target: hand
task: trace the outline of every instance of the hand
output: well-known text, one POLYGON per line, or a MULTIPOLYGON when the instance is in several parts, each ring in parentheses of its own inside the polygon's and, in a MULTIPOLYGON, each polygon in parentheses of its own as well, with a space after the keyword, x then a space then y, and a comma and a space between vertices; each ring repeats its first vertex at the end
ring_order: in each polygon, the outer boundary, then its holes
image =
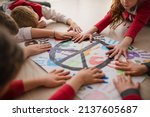
POLYGON ((81 72, 80 70, 76 76, 75 75, 76 79, 80 79, 80 81, 83 85, 97 83, 101 83, 105 81, 101 78, 103 78, 105 76, 103 72, 101 72, 103 71, 99 69, 94 67, 95 68, 90 68, 86 69, 86 68, 81 70, 81 72))
POLYGON ((68 30, 66 31, 71 31, 71 30, 75 32, 79 32, 78 33, 82 32, 82 30, 76 23, 72 22, 68 30))
POLYGON ((127 51, 130 44, 132 43, 133 39, 130 37, 125 37, 121 43, 117 45, 113 46, 115 45, 108 46, 108 48, 112 49, 108 52, 105 54, 109 54, 110 59, 111 58, 115 56, 115 58, 113 59, 118 60, 119 60, 120 56, 123 55, 125 55, 123 56, 127 59, 128 58, 127 55, 127 51))
POLYGON ((124 55, 124 56, 127 60, 127 54, 128 46, 122 45, 123 44, 120 44, 116 45, 112 45, 106 46, 111 49, 111 50, 106 53, 108 56, 109 54, 109 58, 115 57, 114 58, 115 60, 119 60, 120 56, 123 55, 124 55))
POLYGON ((84 40, 86 39, 90 39, 90 42, 92 42, 92 34, 88 34, 88 33, 83 34, 79 33, 80 34, 75 35, 72 40, 73 41, 76 43, 76 42, 80 43, 84 40))
POLYGON ((114 64, 116 64, 116 68, 115 66, 116 69, 125 71, 125 74, 128 75, 135 76, 139 76, 145 74, 148 70, 148 69, 145 65, 139 64, 134 63, 130 61, 125 62, 121 61, 118 61, 114 64))
POLYGON ((37 28, 45 28, 47 25, 45 21, 43 20, 42 20, 38 22, 38 24, 37 28))
POLYGON ((69 32, 55 32, 55 33, 54 37, 59 40, 71 39, 73 37, 79 33, 71 31, 69 32))
POLYGON ((50 50, 51 46, 50 44, 33 44, 35 45, 30 45, 24 48, 24 54, 25 58, 27 58, 31 56, 39 54, 46 51, 50 50))
POLYGON ((133 83, 130 76, 127 77, 123 76, 119 76, 118 78, 117 76, 117 80, 118 81, 114 80, 114 84, 119 93, 121 93, 128 89, 138 89, 139 87, 139 83, 135 84, 133 83))
POLYGON ((50 88, 59 86, 65 83, 66 81, 67 80, 71 78, 71 76, 69 76, 70 72, 66 72, 63 70, 54 70, 41 78, 44 80, 43 85, 45 87, 50 87, 50 88))

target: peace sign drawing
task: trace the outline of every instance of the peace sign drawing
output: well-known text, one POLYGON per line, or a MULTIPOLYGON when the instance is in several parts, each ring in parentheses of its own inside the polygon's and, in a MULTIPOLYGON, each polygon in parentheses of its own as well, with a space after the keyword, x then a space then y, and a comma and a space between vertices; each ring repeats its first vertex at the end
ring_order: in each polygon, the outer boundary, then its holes
POLYGON ((64 68, 71 70, 76 71, 80 70, 84 68, 93 67, 102 68, 109 64, 113 59, 107 57, 106 54, 106 53, 108 50, 106 47, 108 44, 100 40, 96 39, 91 43, 88 41, 83 42, 79 44, 80 43, 74 43, 73 41, 69 40, 68 40, 61 42, 55 46, 51 50, 49 54, 50 60, 51 60, 56 64, 64 68))

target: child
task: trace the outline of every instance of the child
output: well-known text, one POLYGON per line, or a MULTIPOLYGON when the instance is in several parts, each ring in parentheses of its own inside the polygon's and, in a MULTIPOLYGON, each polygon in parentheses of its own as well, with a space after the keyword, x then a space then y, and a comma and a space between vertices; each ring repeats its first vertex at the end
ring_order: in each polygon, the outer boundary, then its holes
POLYGON ((150 74, 150 62, 145 63, 141 64, 137 64, 130 61, 125 62, 121 61, 117 61, 119 62, 116 62, 116 67, 115 68, 119 70, 124 70, 126 75, 137 76, 144 75, 146 72, 149 76, 150 74))
MULTIPOLYGON (((10 35, 15 35, 17 34, 19 30, 17 25, 11 17, 2 12, 0 12, 0 26, 3 30, 7 30, 5 31, 10 33, 10 35)), ((24 48, 24 57, 25 59, 31 56, 44 52, 50 50, 51 46, 52 45, 46 44, 39 44, 41 45, 35 44, 37 45, 31 45, 27 47, 24 48)))
POLYGON ((94 32, 98 32, 99 33, 102 31, 109 25, 112 27, 110 28, 115 28, 119 25, 124 21, 128 21, 132 22, 129 27, 126 33, 125 33, 123 41, 119 44, 115 46, 108 46, 113 49, 111 50, 107 53, 105 54, 109 54, 109 57, 111 57, 115 56, 115 59, 118 60, 122 54, 127 58, 127 51, 130 44, 133 43, 136 36, 141 29, 147 24, 150 19, 150 1, 148 0, 113 0, 110 11, 108 12, 106 16, 93 27, 87 32, 84 35, 80 34, 74 37, 73 41, 78 42, 80 42, 87 38, 90 38, 90 41, 92 41, 92 35, 94 32))
POLYGON ((15 36, 17 41, 20 42, 24 41, 28 39, 41 38, 46 38, 53 37, 57 39, 64 39, 71 38, 76 34, 78 33, 72 32, 63 32, 53 31, 46 29, 30 28, 32 27, 20 28, 19 30, 18 26, 14 20, 8 15, 3 12, 0 11, 0 25, 4 27, 7 27, 8 31, 12 34, 10 35, 14 35, 15 36))
POLYGON ((68 31, 72 30, 77 32, 81 32, 82 31, 80 27, 71 19, 61 14, 56 12, 56 11, 51 9, 51 8, 46 7, 36 3, 31 2, 24 0, 16 0, 16 1, 8 5, 7 9, 8 9, 10 13, 11 11, 11 15, 17 23, 20 28, 23 27, 30 27, 30 26, 34 28, 39 27, 43 28, 44 27, 47 25, 43 22, 45 21, 40 21, 41 17, 43 17, 48 20, 49 19, 51 19, 55 21, 64 23, 69 25, 70 26, 68 30, 68 31))

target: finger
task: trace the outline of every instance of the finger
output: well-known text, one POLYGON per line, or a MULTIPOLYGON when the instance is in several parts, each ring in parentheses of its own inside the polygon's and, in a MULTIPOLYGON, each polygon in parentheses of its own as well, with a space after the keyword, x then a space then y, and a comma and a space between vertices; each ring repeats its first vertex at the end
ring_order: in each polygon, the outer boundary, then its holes
POLYGON ((140 87, 140 83, 136 83, 135 86, 136 89, 139 89, 140 87))
POLYGON ((118 50, 114 50, 112 54, 108 56, 110 57, 108 58, 111 58, 115 56, 116 54, 117 56, 118 50))
POLYGON ((57 75, 61 76, 65 76, 70 74, 70 72, 68 71, 64 72, 62 72, 57 75))
POLYGON ((112 49, 116 46, 114 45, 108 45, 107 48, 112 49))
POLYGON ((73 41, 75 40, 80 36, 82 35, 78 34, 74 36, 72 40, 73 41))
POLYGON ((67 31, 68 31, 68 32, 72 30, 72 27, 69 27, 67 31))
POLYGON ((128 55, 126 54, 129 52, 125 51, 124 50, 123 54, 126 59, 128 59, 128 55))
POLYGON ((62 38, 66 39, 68 38, 71 39, 72 37, 73 36, 66 35, 62 38))
POLYGON ((68 75, 66 76, 60 76, 56 79, 59 80, 67 80, 71 78, 72 77, 68 75))
POLYGON ((128 83, 132 83, 131 76, 129 75, 127 75, 127 81, 128 83))
POLYGON ((120 61, 116 61, 115 64, 115 65, 120 66, 128 67, 126 66, 128 65, 127 62, 120 61))
POLYGON ((115 51, 115 49, 112 49, 107 52, 106 51, 106 55, 109 55, 115 51))
POLYGON ((116 88, 118 85, 118 80, 114 79, 113 78, 113 82, 116 88))
POLYGON ((120 57, 122 53, 122 51, 119 51, 117 55, 115 56, 115 60, 119 60, 120 57))
POLYGON ((136 71, 126 71, 125 73, 126 75, 137 76, 136 73, 137 75, 136 71))
POLYGON ((100 78, 100 79, 104 77, 106 75, 103 73, 97 73, 94 75, 92 75, 96 78, 100 78))
POLYGON ((94 36, 90 35, 89 36, 90 42, 92 43, 93 38, 92 37, 94 36))
POLYGON ((55 69, 50 72, 48 73, 52 73, 56 72, 56 69, 55 69))
POLYGON ((125 66, 115 66, 115 69, 119 70, 128 71, 130 70, 130 68, 125 66))
POLYGON ((84 37, 83 36, 83 35, 81 35, 79 36, 72 41, 77 42, 84 37))
POLYGON ((80 43, 84 40, 85 40, 85 37, 84 36, 77 42, 80 43))
POLYGON ((56 70, 55 73, 60 73, 64 71, 64 69, 58 69, 60 70, 56 70))
POLYGON ((106 82, 102 79, 93 79, 93 83, 101 83, 106 82))

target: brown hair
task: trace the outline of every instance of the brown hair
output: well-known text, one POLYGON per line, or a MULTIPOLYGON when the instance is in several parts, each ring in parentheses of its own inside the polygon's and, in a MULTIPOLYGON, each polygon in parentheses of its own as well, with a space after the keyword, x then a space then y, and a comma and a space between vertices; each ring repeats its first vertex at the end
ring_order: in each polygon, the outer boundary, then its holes
POLYGON ((10 17, 10 16, 1 11, 0 12, 0 25, 8 29, 8 30, 12 35, 16 35, 17 34, 19 30, 18 26, 14 20, 14 19, 10 17))
POLYGON ((14 19, 20 28, 25 27, 31 27, 36 28, 38 24, 38 17, 36 13, 32 10, 26 6, 19 6, 15 8, 14 8, 11 13, 11 15, 14 19))
POLYGON ((120 1, 121 0, 112 0, 112 3, 110 11, 112 18, 112 22, 110 26, 111 26, 111 28, 117 27, 115 26, 123 22, 124 18, 123 18, 122 14, 124 11, 125 10, 120 1))
POLYGON ((0 88, 2 88, 10 81, 15 77, 21 67, 21 64, 22 66, 24 60, 23 57, 23 52, 21 48, 13 41, 12 37, 9 36, 9 34, 5 33, 2 31, 0 31, 0 88))

